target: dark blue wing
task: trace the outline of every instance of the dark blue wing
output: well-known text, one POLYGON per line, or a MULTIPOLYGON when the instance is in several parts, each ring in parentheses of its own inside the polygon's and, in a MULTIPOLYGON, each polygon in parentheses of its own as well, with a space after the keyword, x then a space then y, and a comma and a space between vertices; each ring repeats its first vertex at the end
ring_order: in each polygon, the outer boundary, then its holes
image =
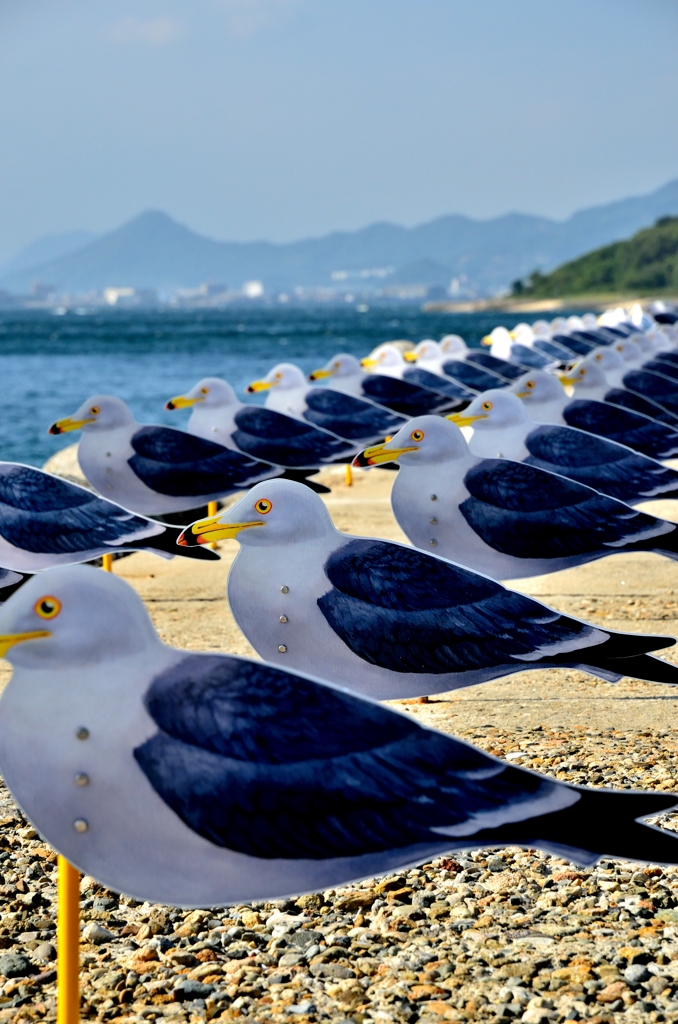
POLYGON ((445 374, 477 392, 482 392, 489 389, 506 387, 510 381, 484 369, 478 365, 461 360, 452 360, 444 361, 442 368, 445 374))
POLYGON ((222 656, 189 655, 153 680, 144 703, 160 731, 133 752, 137 761, 157 793, 188 826, 211 843, 260 858, 324 859, 439 843, 443 840, 430 829, 461 824, 477 813, 529 800, 555 784, 497 761, 461 741, 428 730, 386 709, 264 664, 222 656))
POLYGON ((380 438, 397 432, 407 420, 388 409, 332 389, 317 387, 306 392, 306 409, 303 415, 306 420, 321 428, 331 431, 340 437, 355 441, 362 441, 380 438))
POLYGON ((678 493, 678 473, 649 458, 610 441, 568 427, 541 425, 528 434, 525 443, 530 454, 524 461, 528 464, 574 479, 621 501, 632 503, 655 497, 671 497, 678 493))
POLYGON ((678 434, 671 428, 642 414, 598 401, 574 399, 563 408, 563 417, 569 426, 597 435, 627 446, 650 457, 661 459, 669 458, 678 453, 678 434))
POLYGON ((678 415, 678 381, 673 381, 665 375, 643 369, 630 369, 624 376, 622 381, 623 386, 661 404, 671 412, 678 415))
POLYGON ((135 474, 150 488, 159 493, 176 497, 227 494, 273 474, 272 467, 233 450, 174 428, 146 424, 132 436, 131 443, 135 453, 128 461, 135 474))
POLYGON ((557 343, 568 349, 572 352, 576 354, 584 357, 590 353, 597 344, 572 334, 565 335, 563 334, 553 334, 552 341, 557 343))
POLYGON ((232 433, 232 439, 239 449, 254 457, 291 468, 313 468, 325 463, 336 461, 355 453, 355 447, 346 441, 314 426, 275 411, 255 406, 239 409, 235 417, 236 430, 232 433))
POLYGON ((650 360, 643 364, 643 370, 660 374, 673 380, 678 381, 678 365, 671 362, 658 358, 650 360))
POLYGON ((471 496, 459 506, 462 514, 476 534, 493 549, 518 558, 557 558, 603 551, 610 544, 617 551, 632 547, 641 534, 662 526, 661 522, 643 513, 634 512, 626 505, 575 482, 522 463, 487 459, 480 462, 465 475, 464 482, 471 496))
POLYGON ((21 550, 44 554, 79 554, 91 552, 103 546, 114 544, 121 538, 149 530, 149 519, 131 513, 85 489, 31 467, 13 463, 0 463, 0 536, 21 550))
POLYGON ((361 386, 364 397, 409 417, 446 411, 468 403, 474 395, 464 399, 453 399, 410 382, 380 374, 369 374, 362 379, 361 386))
POLYGON ((613 388, 604 395, 604 401, 608 403, 639 412, 656 420, 678 428, 678 415, 673 414, 659 404, 635 392, 622 388, 613 388))
MULTIPOLYGON (((476 350, 470 350, 466 356, 466 363, 470 362, 493 372, 510 381, 517 380, 527 369, 526 365, 519 365, 496 357, 487 352, 476 350)), ((549 361, 543 360, 544 364, 549 361)))
POLYGON ((575 353, 563 345, 555 342, 550 339, 536 338, 533 342, 533 348, 544 355, 549 358, 547 362, 554 359, 560 362, 567 362, 571 361, 575 353))
POLYGON ((670 364, 674 366, 678 366, 678 352, 669 351, 665 352, 661 352, 656 355, 655 359, 661 363, 665 362, 670 364))
POLYGON ((516 663, 515 658, 566 640, 581 638, 583 647, 592 627, 568 618, 467 569, 420 552, 383 541, 354 539, 333 553, 324 567, 331 588, 317 602, 328 623, 354 653, 368 662, 393 671, 438 674, 458 672, 516 663))
POLYGON ((445 395, 453 399, 460 399, 470 402, 476 397, 476 393, 456 381, 431 372, 419 367, 409 367, 403 373, 403 379, 409 382, 445 395))

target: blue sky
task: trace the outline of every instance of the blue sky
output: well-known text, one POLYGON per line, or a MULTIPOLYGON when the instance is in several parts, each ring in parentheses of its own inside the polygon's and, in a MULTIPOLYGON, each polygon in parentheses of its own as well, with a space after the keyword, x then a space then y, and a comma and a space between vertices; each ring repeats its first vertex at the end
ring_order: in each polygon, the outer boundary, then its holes
POLYGON ((0 0, 0 262, 37 236, 76 229, 108 230, 147 208, 162 208, 194 229, 217 238, 288 240, 384 219, 411 225, 451 211, 484 218, 514 209, 562 218, 578 208, 652 190, 678 175, 678 2, 672 0, 163 0, 0 0))

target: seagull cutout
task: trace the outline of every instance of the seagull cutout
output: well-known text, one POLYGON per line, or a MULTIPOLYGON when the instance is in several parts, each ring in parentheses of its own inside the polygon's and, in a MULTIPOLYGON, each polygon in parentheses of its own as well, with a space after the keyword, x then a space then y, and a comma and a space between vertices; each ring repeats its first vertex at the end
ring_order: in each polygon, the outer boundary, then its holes
POLYGON ((442 412, 464 408, 475 396, 475 392, 449 382, 449 388, 454 389, 454 398, 411 382, 381 373, 366 373, 355 356, 345 353, 338 353, 323 367, 313 371, 308 377, 312 382, 326 381, 329 387, 344 394, 366 399, 388 408, 407 417, 428 413, 442 412))
POLYGON ((302 370, 294 364, 280 362, 261 380, 253 381, 246 390, 251 393, 266 391, 266 408, 310 423, 314 426, 330 431, 343 439, 365 443, 367 439, 375 441, 396 432, 406 422, 404 418, 390 410, 373 402, 337 391, 330 387, 311 386, 302 370))
POLYGON ((577 481, 605 494, 631 505, 659 497, 668 498, 678 497, 678 472, 625 446, 573 427, 536 423, 529 417, 521 399, 509 391, 493 390, 479 396, 462 414, 452 414, 449 418, 458 426, 464 428, 471 453, 481 458, 504 458, 529 464, 577 481))
POLYGON ((668 683, 678 682, 678 668, 645 653, 675 643, 672 638, 613 633, 563 615, 466 568, 403 544, 346 535, 336 530, 322 499, 291 481, 272 481, 258 486, 226 512, 186 527, 179 543, 194 544, 235 537, 241 545, 228 578, 228 600, 237 623, 257 652, 267 660, 326 678, 375 699, 393 699, 442 692, 531 669, 550 667, 578 668, 613 682, 626 675, 668 683))
POLYGON ((28 581, 0 610, 0 650, 12 662, 13 674, 0 699, 0 769, 14 798, 41 835, 69 861, 107 887, 145 901, 190 907, 211 907, 296 895, 394 871, 461 848, 533 846, 587 865, 606 855, 674 864, 678 859, 678 838, 637 820, 675 806, 676 795, 609 790, 569 785, 499 760, 466 742, 419 724, 412 717, 288 669, 229 655, 189 653, 166 646, 160 640, 139 597, 125 581, 87 566, 56 568, 28 581))
POLYGON ((525 401, 526 408, 531 417, 538 422, 568 425, 622 444, 651 457, 659 459, 671 458, 678 453, 678 428, 658 421, 641 413, 609 403, 605 399, 608 390, 605 376, 595 362, 589 362, 590 356, 558 379, 542 371, 525 374, 509 390, 525 401), (563 383, 574 387, 574 397, 569 397, 563 387, 563 383))
MULTIPOLYGON (((598 386, 598 394, 603 401, 638 412, 673 427, 678 427, 678 415, 670 412, 660 404, 628 388, 623 381, 629 370, 629 365, 621 353, 622 345, 633 344, 628 342, 620 342, 605 348, 595 349, 581 364, 588 366, 593 362, 604 375, 605 383, 598 386)), ((593 393, 589 392, 587 397, 591 397, 593 393)))
POLYGON ((543 574, 587 563, 618 552, 653 551, 678 561, 678 525, 639 512, 588 487, 532 466, 503 459, 481 459, 472 455, 460 430, 445 418, 427 416, 413 419, 387 443, 367 448, 354 462, 362 468, 396 460, 400 467, 391 492, 391 504, 397 522, 410 541, 418 547, 497 579, 512 579, 543 574))
POLYGON ((231 385, 219 378, 204 378, 184 395, 174 397, 165 404, 167 409, 191 408, 191 414, 188 424, 188 432, 197 437, 214 440, 229 448, 254 458, 273 463, 290 471, 303 470, 317 471, 321 466, 351 459, 357 446, 328 431, 279 412, 239 402, 231 385))
MULTIPOLYGON (((378 347, 373 354, 361 360, 361 366, 367 371, 411 383, 447 396, 454 401, 468 397, 469 391, 467 385, 460 380, 450 380, 446 375, 410 365, 414 360, 414 350, 406 350, 403 354, 393 345, 385 344, 378 347)), ((471 389, 470 394, 476 394, 478 389, 471 389)))
POLYGON ((522 325, 525 330, 510 332, 504 327, 497 327, 481 340, 481 345, 489 347, 491 356, 504 361, 509 361, 528 368, 543 369, 557 362, 566 361, 572 357, 570 351, 549 342, 550 334, 543 335, 534 333, 527 325, 522 325))
MULTIPOLYGON (((454 335, 444 337, 439 344, 432 340, 427 339, 419 343, 412 352, 405 353, 404 358, 409 361, 416 362, 417 367, 441 375, 445 374, 444 365, 449 362, 454 363, 461 362, 471 367, 463 372, 473 374, 479 371, 483 373, 489 372, 492 376, 494 386, 501 386, 505 380, 516 380, 527 368, 496 357, 484 351, 468 349, 463 339, 454 335)), ((450 375, 460 379, 453 371, 450 375)), ((481 385, 477 390, 486 390, 481 385)))
POLYGON ((87 400, 71 417, 57 421, 48 432, 55 434, 81 429, 82 437, 78 447, 78 463, 87 480, 101 494, 126 508, 144 515, 159 515, 195 508, 245 488, 263 478, 279 474, 281 470, 217 444, 169 427, 137 423, 125 403, 115 396, 97 395, 87 400))
MULTIPOLYGON (((166 558, 185 553, 187 549, 177 546, 180 529, 132 513, 85 488, 33 467, 11 462, 0 462, 0 565, 19 573, 34 573, 60 565, 93 560, 105 554, 146 550, 166 558)), ((212 550, 208 555, 213 559, 218 557, 212 550)))

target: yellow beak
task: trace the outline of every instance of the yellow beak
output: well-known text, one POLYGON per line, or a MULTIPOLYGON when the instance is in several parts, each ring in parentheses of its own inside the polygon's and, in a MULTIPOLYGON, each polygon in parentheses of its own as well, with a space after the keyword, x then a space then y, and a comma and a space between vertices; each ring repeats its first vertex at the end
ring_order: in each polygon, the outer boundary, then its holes
POLYGON ((532 393, 531 391, 527 391, 523 392, 515 392, 516 396, 522 399, 523 398, 529 397, 532 393))
POLYGON ((74 420, 70 418, 66 418, 58 421, 51 425, 48 432, 53 435, 58 435, 63 433, 81 429, 84 425, 95 422, 95 417, 78 420, 74 420))
POLYGON ((37 630, 28 632, 12 634, 0 635, 0 657, 4 657, 9 649, 17 644, 29 640, 48 637, 52 635, 50 631, 46 630, 37 630))
POLYGON ((255 393, 268 390, 277 384, 277 381, 272 381, 258 380, 251 383, 246 390, 249 393, 255 393))
POLYGON ((378 364, 378 360, 370 357, 366 357, 361 360, 361 366, 366 369, 371 369, 375 368, 378 364))
POLYGON ((363 468, 384 463, 396 461, 404 453, 418 450, 418 445, 402 448, 389 448, 384 444, 367 448, 356 456, 353 462, 353 467, 363 468))
POLYGON ((188 527, 182 532, 177 540, 177 544, 184 546, 194 546, 198 544, 205 544, 224 539, 234 539, 241 530, 266 525, 262 520, 240 523, 222 523, 218 515, 197 522, 188 527))
POLYGON ((479 420, 487 418, 487 414, 465 415, 462 413, 454 413, 446 416, 446 418, 460 427, 468 426, 479 420))
POLYGON ((570 377, 566 375, 558 375, 558 378, 563 385, 569 386, 573 386, 581 381, 581 377, 570 377))
POLYGON ((318 369, 309 374, 308 379, 312 381, 318 380, 325 379, 331 376, 335 372, 334 370, 318 369))
POLYGON ((164 407, 168 410, 172 410, 191 407, 200 402, 205 401, 202 396, 198 397, 176 396, 168 401, 164 407))
POLYGON ((488 347, 492 345, 493 341, 490 335, 486 335, 488 336, 484 336, 481 340, 481 345, 488 347))
POLYGON ((412 350, 404 351, 403 355, 404 359, 409 362, 416 362, 418 358, 418 353, 412 350))

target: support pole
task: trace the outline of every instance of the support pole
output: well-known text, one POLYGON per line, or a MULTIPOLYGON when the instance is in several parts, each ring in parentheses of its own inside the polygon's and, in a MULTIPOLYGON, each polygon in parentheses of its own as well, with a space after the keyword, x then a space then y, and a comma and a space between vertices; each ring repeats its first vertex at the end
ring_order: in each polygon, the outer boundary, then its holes
POLYGON ((80 878, 78 870, 69 863, 62 855, 58 856, 58 909, 57 932, 58 957, 57 964, 57 1024, 79 1024, 80 1014, 79 970, 79 902, 80 898, 79 885, 80 878))
POLYGON ((102 569, 108 572, 112 572, 113 560, 112 554, 107 553, 102 556, 102 569))
POLYGON ((347 462, 345 473, 345 482, 347 486, 352 486, 353 481, 352 468, 351 464, 347 462))
MULTIPOLYGON (((212 517, 217 515, 218 509, 218 505, 216 501, 209 501, 208 504, 208 517, 212 517)), ((214 541, 209 544, 210 549, 216 549, 217 543, 214 541)))

